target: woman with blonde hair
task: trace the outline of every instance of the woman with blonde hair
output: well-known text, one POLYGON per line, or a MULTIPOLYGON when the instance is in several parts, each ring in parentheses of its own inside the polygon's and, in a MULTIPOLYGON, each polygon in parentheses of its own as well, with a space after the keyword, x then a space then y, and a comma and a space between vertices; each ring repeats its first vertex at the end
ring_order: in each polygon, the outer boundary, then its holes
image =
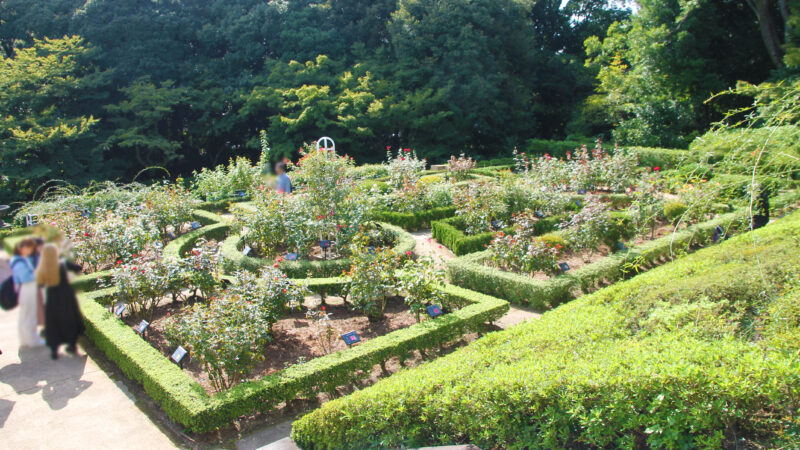
POLYGON ((37 303, 38 289, 36 284, 35 267, 33 257, 36 247, 35 241, 30 238, 24 238, 15 245, 10 264, 14 284, 17 291, 19 308, 18 317, 18 323, 19 343, 21 347, 32 347, 44 345, 44 341, 37 334, 37 303))
POLYGON ((79 272, 82 266, 66 261, 60 260, 58 248, 53 244, 46 244, 42 250, 38 268, 36 270, 36 281, 45 288, 45 335, 47 343, 51 350, 51 359, 58 359, 58 349, 61 344, 67 344, 67 353, 76 353, 76 345, 79 335, 83 333, 84 327, 75 292, 71 285, 67 276, 67 271, 79 272))

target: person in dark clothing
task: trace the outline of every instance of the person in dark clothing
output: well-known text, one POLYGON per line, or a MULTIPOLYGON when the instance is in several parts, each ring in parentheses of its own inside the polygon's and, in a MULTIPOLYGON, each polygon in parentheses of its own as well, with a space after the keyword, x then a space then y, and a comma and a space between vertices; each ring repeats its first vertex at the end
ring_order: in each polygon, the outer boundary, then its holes
POLYGON ((78 265, 67 261, 60 261, 57 247, 53 244, 46 244, 42 251, 39 266, 36 271, 37 283, 45 287, 45 335, 47 344, 51 349, 51 359, 58 359, 58 349, 61 344, 66 344, 68 353, 76 353, 77 338, 84 332, 84 326, 75 292, 70 283, 67 275, 67 271, 80 272, 82 268, 78 265))

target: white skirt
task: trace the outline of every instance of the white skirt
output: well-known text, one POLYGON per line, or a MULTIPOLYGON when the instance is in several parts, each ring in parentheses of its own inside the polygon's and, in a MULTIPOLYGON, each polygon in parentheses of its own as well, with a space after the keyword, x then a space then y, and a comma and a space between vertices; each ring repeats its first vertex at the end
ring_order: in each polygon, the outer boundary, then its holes
POLYGON ((21 285, 19 293, 18 330, 20 347, 28 347, 39 346, 44 344, 37 331, 38 317, 37 293, 38 289, 35 282, 31 282, 21 285))

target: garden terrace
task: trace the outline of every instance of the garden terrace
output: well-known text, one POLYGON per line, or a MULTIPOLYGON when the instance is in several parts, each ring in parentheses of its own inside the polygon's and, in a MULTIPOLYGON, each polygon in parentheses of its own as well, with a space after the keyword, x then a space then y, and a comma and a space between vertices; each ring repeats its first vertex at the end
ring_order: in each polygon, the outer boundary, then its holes
MULTIPOLYGON (((712 243, 715 233, 725 236, 730 236, 747 229, 748 225, 746 210, 740 210, 735 212, 721 215, 711 220, 680 229, 660 238, 642 243, 636 246, 617 251, 597 261, 574 270, 543 280, 526 275, 507 271, 489 265, 490 253, 485 251, 460 257, 448 262, 448 275, 451 283, 501 298, 516 304, 528 306, 539 311, 545 311, 574 298, 581 293, 588 293, 603 285, 613 283, 622 278, 662 264, 681 254, 712 243), (722 229, 722 233, 718 233, 718 227, 722 229)), ((773 201, 775 211, 795 209, 798 195, 795 191, 781 195, 773 201)))
MULTIPOLYGON (((392 358, 407 358, 413 351, 437 348, 468 333, 483 330, 486 324, 500 318, 508 309, 507 302, 450 285, 444 285, 441 290, 453 304, 461 307, 434 319, 424 321, 363 342, 357 346, 295 365, 252 381, 244 382, 224 391, 211 395, 194 379, 141 337, 129 326, 117 318, 97 301, 107 302, 114 289, 101 290, 80 294, 80 300, 87 326, 87 334, 97 347, 129 377, 142 384, 145 390, 164 410, 172 420, 195 432, 204 432, 227 426, 237 417, 271 409, 280 404, 301 397, 313 397, 322 392, 332 392, 338 387, 368 376, 374 367, 392 358)), ((307 279, 308 288, 322 295, 342 291, 344 279, 307 279)))
POLYGON ((670 448, 675 447, 791 447, 794 437, 785 431, 797 425, 793 413, 796 401, 785 393, 800 390, 800 367, 797 363, 800 280, 800 250, 795 239, 800 233, 800 213, 794 213, 766 227, 736 237, 554 309, 541 318, 486 337, 437 360, 397 374, 372 386, 327 403, 294 423, 291 437, 303 448, 340 448, 415 447, 468 443, 484 448, 507 447, 561 448, 579 446, 603 448, 632 447, 670 448))

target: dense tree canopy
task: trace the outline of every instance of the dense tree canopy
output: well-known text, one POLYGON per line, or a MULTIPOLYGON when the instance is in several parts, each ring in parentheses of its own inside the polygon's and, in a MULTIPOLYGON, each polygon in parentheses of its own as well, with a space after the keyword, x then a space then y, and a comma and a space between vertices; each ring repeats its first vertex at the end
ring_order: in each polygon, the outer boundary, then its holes
POLYGON ((303 143, 324 134, 332 136, 344 151, 362 161, 381 160, 386 145, 415 147, 421 155, 437 160, 462 151, 481 157, 504 154, 529 139, 610 134, 625 142, 655 145, 684 145, 727 107, 703 103, 710 95, 742 81, 761 82, 797 56, 792 11, 798 8, 795 0, 641 0, 631 15, 630 2, 582 0, 272 0, 4 0, 0 5, 1 86, 15 86, 2 94, 2 175, 8 179, 0 201, 28 196, 44 181, 55 177, 82 184, 91 177, 126 179, 149 166, 162 166, 177 174, 223 162, 233 155, 257 156, 259 130, 267 130, 276 157, 292 154, 303 143), (768 50, 775 35, 780 43, 777 63, 768 50))

